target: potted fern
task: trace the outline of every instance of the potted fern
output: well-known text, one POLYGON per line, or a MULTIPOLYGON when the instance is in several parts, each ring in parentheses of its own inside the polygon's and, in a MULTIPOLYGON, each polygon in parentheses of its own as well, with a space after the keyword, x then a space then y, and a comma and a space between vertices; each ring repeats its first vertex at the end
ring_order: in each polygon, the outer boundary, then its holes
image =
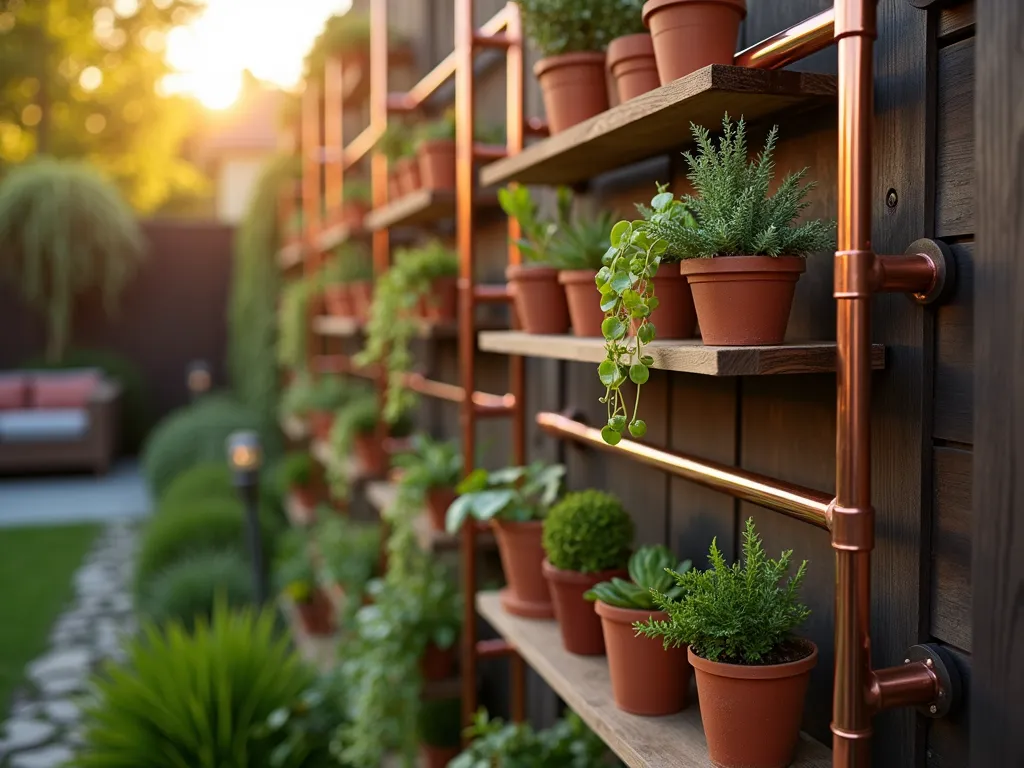
POLYGON ((674 584, 673 573, 686 573, 690 567, 690 561, 679 562, 667 547, 660 545, 639 548, 628 561, 629 581, 616 577, 596 585, 584 595, 586 599, 595 602, 595 615, 599 616, 607 651, 613 696, 617 707, 632 714, 658 716, 675 713, 686 707, 691 670, 683 648, 665 647, 662 642, 638 635, 633 628, 637 622, 667 619, 668 615, 656 608, 654 594, 677 598, 683 590, 674 584))
POLYGON ((619 500, 612 495, 596 490, 587 490, 568 494, 552 508, 543 522, 543 546, 546 556, 543 562, 543 573, 548 583, 555 612, 565 649, 578 655, 602 655, 606 651, 599 618, 583 595, 600 582, 625 575, 634 533, 633 521, 619 500))
POLYGON ((356 302, 353 289, 353 285, 368 286, 372 285, 372 262, 366 244, 354 242, 345 242, 336 247, 331 260, 324 268, 324 286, 323 290, 325 307, 328 313, 333 316, 350 318, 356 316, 356 302))
POLYGON ((440 531, 445 530, 445 516, 455 497, 455 488, 462 476, 463 466, 462 457, 457 444, 447 441, 435 441, 424 435, 415 435, 412 440, 412 451, 396 456, 394 463, 402 470, 401 485, 422 495, 433 528, 440 531))
POLYGON ((780 344, 784 339, 796 283, 805 266, 806 254, 834 248, 834 222, 814 220, 793 224, 808 204, 804 199, 814 183, 801 184, 808 168, 786 175, 773 195, 768 193, 774 174, 773 154, 778 136, 777 125, 769 132, 763 151, 749 163, 744 120, 733 125, 726 113, 723 122, 723 134, 716 148, 707 129, 690 124, 699 151, 684 154, 696 195, 684 195, 680 202, 695 219, 695 227, 680 227, 669 221, 650 221, 651 236, 665 242, 666 253, 682 260, 680 269, 689 281, 704 344, 735 346, 780 344))
POLYGON ((709 570, 672 574, 680 593, 675 595, 654 591, 654 601, 668 616, 635 623, 635 629, 645 637, 659 639, 668 647, 688 646, 688 658, 694 669, 711 763, 722 768, 777 768, 791 764, 797 743, 807 685, 818 655, 815 644, 792 634, 808 617, 811 611, 799 601, 799 590, 806 573, 806 560, 788 579, 793 551, 785 550, 777 560, 766 557, 752 517, 747 519, 743 537, 743 563, 727 564, 715 541, 710 545, 709 570))
POLYGON ((620 104, 659 87, 660 83, 651 35, 646 30, 642 17, 643 0, 619 0, 618 24, 607 50, 608 69, 614 81, 620 104))
POLYGON ((746 14, 746 0, 648 0, 642 8, 642 18, 652 35, 660 82, 664 85, 710 64, 732 64, 736 48, 739 26, 746 14))
POLYGON ((501 592, 501 604, 508 613, 531 618, 552 618, 554 614, 549 591, 541 572, 544 555, 542 544, 542 521, 557 498, 565 471, 564 466, 536 462, 528 466, 510 467, 492 472, 480 469, 469 474, 456 489, 458 496, 446 513, 446 530, 453 534, 459 532, 464 524, 474 520, 492 525, 495 531, 500 558, 509 587, 501 592))

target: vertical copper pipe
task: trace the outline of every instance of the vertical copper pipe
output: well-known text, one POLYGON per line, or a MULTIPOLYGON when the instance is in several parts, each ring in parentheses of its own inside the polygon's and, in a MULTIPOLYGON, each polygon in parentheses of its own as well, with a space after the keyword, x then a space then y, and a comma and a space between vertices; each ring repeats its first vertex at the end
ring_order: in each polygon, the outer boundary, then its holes
POLYGON ((870 762, 871 713, 866 702, 871 673, 870 644, 870 553, 873 546, 874 514, 871 504, 870 434, 870 305, 873 256, 870 238, 871 131, 873 102, 872 48, 875 35, 875 0, 835 0, 835 30, 839 56, 838 174, 838 243, 834 278, 837 306, 838 385, 837 398, 837 500, 833 515, 833 546, 836 551, 835 669, 832 729, 834 765, 844 768, 866 768, 870 762))
POLYGON ((341 56, 331 56, 326 63, 324 77, 324 143, 326 159, 324 188, 327 219, 332 224, 337 222, 342 202, 343 188, 343 163, 342 159, 343 139, 342 132, 343 68, 341 56))
MULTIPOLYGON (((387 108, 388 86, 388 17, 387 0, 372 0, 370 8, 371 37, 370 64, 370 126, 379 135, 387 128, 388 114, 387 108)), ((371 190, 374 209, 387 204, 387 178, 388 166, 386 157, 375 149, 371 158, 371 190)), ((374 230, 372 237, 372 255, 374 276, 379 279, 390 267, 390 245, 388 228, 374 230)), ((387 384, 386 372, 382 371, 377 381, 378 395, 383 405, 387 384)), ((387 435, 387 427, 382 418, 378 427, 378 434, 382 441, 387 435)))
MULTIPOLYGON (((460 266, 459 321, 459 355, 462 386, 465 392, 475 391, 474 284, 473 242, 474 210, 473 154, 475 109, 474 101, 473 0, 455 0, 455 42, 456 124, 457 240, 460 266)), ((477 622, 475 601, 476 585, 476 527, 470 522, 463 526, 460 545, 462 590, 464 598, 462 657, 462 711, 464 724, 469 725, 477 706, 477 622)), ((465 473, 471 472, 474 465, 476 440, 474 406, 467 397, 461 408, 462 442, 465 473)))

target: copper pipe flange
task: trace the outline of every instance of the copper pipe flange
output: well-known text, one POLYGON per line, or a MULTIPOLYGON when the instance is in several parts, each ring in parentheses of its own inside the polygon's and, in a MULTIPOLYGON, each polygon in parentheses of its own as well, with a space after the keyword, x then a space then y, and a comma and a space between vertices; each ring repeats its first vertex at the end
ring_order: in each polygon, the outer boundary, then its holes
POLYGON ((931 718, 941 718, 953 713, 963 701, 963 684, 959 669, 952 653, 938 644, 919 644, 911 647, 905 657, 905 664, 923 663, 937 679, 937 689, 933 699, 916 707, 922 715, 931 718))
POLYGON ((949 246, 942 241, 926 238, 915 240, 904 252, 909 255, 917 254, 923 256, 931 262, 934 268, 934 279, 929 289, 923 292, 909 294, 918 304, 927 305, 943 302, 950 298, 955 288, 957 272, 955 259, 949 246))

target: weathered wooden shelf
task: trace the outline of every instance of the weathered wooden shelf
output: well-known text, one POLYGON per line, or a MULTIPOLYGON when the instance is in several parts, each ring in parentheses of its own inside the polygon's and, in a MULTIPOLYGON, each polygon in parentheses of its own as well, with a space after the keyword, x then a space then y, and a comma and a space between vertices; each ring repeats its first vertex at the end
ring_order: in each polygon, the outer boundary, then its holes
POLYGON ((281 248, 278 253, 277 258, 279 266, 283 269, 287 270, 301 263, 303 257, 304 251, 302 243, 291 243, 281 248))
MULTIPOLYGON (((699 339, 654 341, 644 348, 654 359, 653 367, 657 369, 713 376, 745 376, 834 372, 836 368, 836 342, 792 342, 776 346, 728 347, 704 345, 699 339)), ((480 351, 582 362, 599 363, 605 359, 604 339, 595 337, 579 337, 568 335, 541 335, 515 331, 485 331, 478 335, 480 351)), ((872 366, 877 369, 884 369, 884 345, 876 344, 872 346, 872 366)))
MULTIPOLYGON (((614 705, 606 657, 575 656, 564 649, 557 624, 553 621, 526 619, 508 614, 501 608, 497 592, 481 592, 475 597, 478 611, 502 637, 514 646, 526 661, 548 684, 630 768, 706 768, 710 765, 695 691, 691 690, 691 706, 679 714, 663 717, 642 717, 622 712, 614 705)), ((830 768, 832 763, 830 750, 803 734, 793 768, 830 768)))
MULTIPOLYGON (((420 226, 454 218, 456 214, 456 196, 454 191, 448 190, 436 191, 421 189, 396 200, 381 208, 372 211, 364 218, 364 226, 371 231, 404 226, 420 226)), ((478 206, 492 207, 497 205, 497 193, 491 190, 477 190, 476 201, 478 206)))
MULTIPOLYGON (((414 528, 418 544, 424 551, 433 553, 458 550, 460 543, 459 536, 436 530, 431 523, 428 515, 425 511, 414 520, 414 528)), ((378 511, 383 512, 394 502, 397 496, 397 487, 393 482, 376 481, 368 483, 366 492, 368 500, 378 511)), ((494 548, 496 544, 493 533, 489 530, 479 531, 476 540, 477 546, 483 548, 494 548)))
POLYGON ((752 123, 774 117, 781 121, 788 121, 805 110, 835 104, 836 78, 829 75, 778 70, 751 69, 727 65, 709 65, 685 77, 629 101, 531 146, 516 155, 489 164, 481 170, 481 185, 499 185, 514 181, 539 184, 571 184, 588 179, 600 173, 689 145, 692 141, 689 127, 690 121, 713 130, 720 125, 724 112, 752 123))
POLYGON ((345 223, 340 223, 329 226, 320 233, 317 239, 317 246, 321 252, 327 252, 344 243, 351 239, 359 238, 368 236, 369 232, 363 227, 353 227, 349 224, 345 223))

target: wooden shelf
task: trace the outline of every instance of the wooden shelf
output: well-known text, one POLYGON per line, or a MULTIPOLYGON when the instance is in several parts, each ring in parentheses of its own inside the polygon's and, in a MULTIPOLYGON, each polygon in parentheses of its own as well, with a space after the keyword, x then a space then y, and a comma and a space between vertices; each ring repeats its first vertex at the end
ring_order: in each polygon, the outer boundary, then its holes
MULTIPOLYGON (((428 515, 425 511, 414 520, 414 528, 418 544, 424 551, 433 553, 458 550, 460 545, 460 537, 434 528, 428 515)), ((394 502, 397 496, 397 487, 394 483, 385 481, 377 481, 368 483, 366 492, 368 500, 378 511, 383 512, 394 502)), ((479 548, 494 548, 496 543, 493 533, 489 528, 478 532, 476 541, 479 548)))
POLYGON ((713 130, 719 126, 726 110, 734 119, 743 116, 749 123, 772 118, 786 123, 803 111, 835 104, 836 78, 829 75, 778 70, 751 69, 727 65, 709 65, 687 76, 627 102, 529 147, 519 154, 487 165, 481 170, 481 184, 488 186, 505 184, 512 181, 539 184, 573 184, 610 170, 691 144, 690 121, 713 130))
POLYGON ((363 238, 367 237, 370 233, 363 227, 353 227, 348 224, 335 224, 324 229, 319 235, 317 239, 317 247, 322 252, 328 252, 350 239, 363 238))
MULTIPOLYGON (((654 359, 654 368, 664 370, 714 376, 745 376, 834 372, 836 368, 836 342, 791 342, 776 346, 731 347, 706 346, 699 339, 656 341, 644 347, 654 359)), ((568 335, 539 335, 516 331, 489 331, 478 334, 480 351, 582 362, 599 363, 605 359, 604 339, 595 337, 579 337, 568 335)), ((876 369, 884 369, 884 345, 876 344, 872 346, 872 366, 876 369)))
POLYGON ((287 270, 301 263, 304 253, 304 249, 302 243, 292 243, 280 249, 277 256, 278 263, 281 268, 287 270))
MULTIPOLYGON (((500 607, 498 593, 484 592, 476 595, 477 610, 498 633, 514 646, 525 660, 548 684, 630 768, 706 768, 710 764, 695 691, 691 691, 691 706, 679 714, 663 717, 642 717, 620 711, 613 702, 606 657, 576 656, 564 650, 558 625, 553 621, 526 619, 508 614, 500 607)), ((831 750, 803 734, 793 768, 831 768, 831 750)))
MULTIPOLYGON (((422 189, 398 199, 381 208, 373 210, 365 217, 364 224, 368 230, 373 231, 404 226, 419 226, 456 218, 456 196, 453 190, 434 191, 422 189)), ((477 190, 476 200, 477 206, 492 207, 497 206, 497 193, 490 190, 477 190)))
MULTIPOLYGON (((351 338, 364 333, 365 325, 354 318, 321 315, 312 319, 312 330, 319 335, 331 337, 351 338)), ((424 320, 418 321, 415 333, 416 337, 422 339, 447 339, 456 338, 458 333, 458 326, 456 322, 431 322, 424 320)), ((477 323, 477 327, 496 327, 497 323, 477 323)))

